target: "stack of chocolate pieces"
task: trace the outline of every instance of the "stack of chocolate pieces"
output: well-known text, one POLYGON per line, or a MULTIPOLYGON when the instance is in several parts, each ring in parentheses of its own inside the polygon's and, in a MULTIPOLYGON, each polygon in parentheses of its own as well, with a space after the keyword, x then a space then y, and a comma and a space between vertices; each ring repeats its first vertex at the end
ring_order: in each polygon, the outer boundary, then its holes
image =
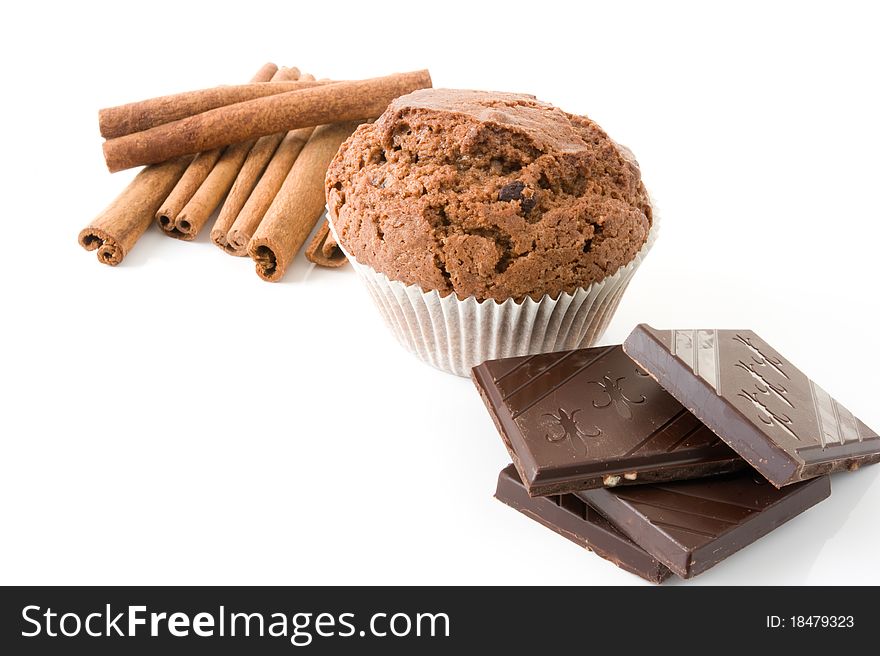
POLYGON ((500 473, 495 497, 553 530, 639 576, 658 584, 673 573, 686 579, 701 573, 831 495, 830 473, 880 461, 880 437, 754 333, 747 330, 658 330, 640 324, 622 345, 488 361, 473 369, 474 380, 514 462, 500 473))

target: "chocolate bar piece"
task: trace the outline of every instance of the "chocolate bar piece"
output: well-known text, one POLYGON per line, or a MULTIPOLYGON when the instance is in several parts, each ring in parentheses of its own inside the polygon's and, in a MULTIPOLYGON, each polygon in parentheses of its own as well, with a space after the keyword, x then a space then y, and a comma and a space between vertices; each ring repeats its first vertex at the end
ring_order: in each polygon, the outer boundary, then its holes
POLYGON ((830 477, 826 476, 776 489, 755 471, 743 471, 722 476, 663 484, 635 486, 613 490, 598 489, 578 492, 576 496, 590 504, 637 544, 681 577, 689 578, 703 572, 830 495, 830 477))
POLYGON ((641 323, 623 344, 625 351, 669 392, 764 476, 778 487, 843 469, 851 469, 880 461, 880 439, 876 433, 750 330, 657 330, 641 323))
POLYGON ((603 517, 574 495, 558 495, 534 498, 530 498, 514 467, 510 465, 499 474, 496 498, 577 544, 616 564, 621 568, 654 583, 660 583, 671 575, 670 570, 615 528, 603 517))
POLYGON ((634 483, 692 478, 735 470, 745 466, 744 461, 643 371, 617 346, 612 346, 489 361, 474 368, 473 378, 531 496, 634 483))

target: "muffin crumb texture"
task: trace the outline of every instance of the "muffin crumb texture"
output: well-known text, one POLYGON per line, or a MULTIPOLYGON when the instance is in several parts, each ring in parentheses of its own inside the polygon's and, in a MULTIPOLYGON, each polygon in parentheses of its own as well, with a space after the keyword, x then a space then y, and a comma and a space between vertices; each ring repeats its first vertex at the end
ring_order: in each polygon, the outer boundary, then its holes
POLYGON ((326 179, 328 206, 343 247, 359 261, 395 280, 463 298, 506 300, 570 292, 607 277, 634 258, 646 240, 652 221, 651 207, 635 159, 589 118, 572 115, 527 95, 438 89, 426 89, 398 98, 375 123, 361 125, 343 145, 329 169, 326 179))

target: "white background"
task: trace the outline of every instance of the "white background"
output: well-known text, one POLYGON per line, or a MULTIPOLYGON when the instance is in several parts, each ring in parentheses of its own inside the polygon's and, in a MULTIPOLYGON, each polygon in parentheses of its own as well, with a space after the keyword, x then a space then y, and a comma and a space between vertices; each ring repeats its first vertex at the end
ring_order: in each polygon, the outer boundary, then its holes
MULTIPOLYGON (((281 285, 259 281, 249 260, 225 256, 203 236, 195 243, 178 243, 151 229, 119 268, 104 267, 76 244, 77 233, 129 180, 133 173, 107 174, 95 115, 100 107, 193 88, 246 81, 265 60, 300 67, 319 76, 351 79, 429 67, 436 86, 531 92, 572 112, 587 113, 635 152, 664 218, 660 239, 626 295, 602 343, 619 343, 638 321, 661 327, 749 327, 758 332, 876 429, 880 427, 877 274, 880 235, 877 16, 866 3, 733 3, 726 9, 705 4, 383 2, 379 3, 18 3, 5 10, 0 51, 3 85, 2 293, 0 583, 209 584, 459 583, 636 584, 641 582, 493 500, 495 478, 509 459, 472 384, 424 366, 396 344, 350 270, 316 270, 300 257, 281 285)), ((878 583, 880 466, 833 478, 833 497, 691 583, 878 583)))

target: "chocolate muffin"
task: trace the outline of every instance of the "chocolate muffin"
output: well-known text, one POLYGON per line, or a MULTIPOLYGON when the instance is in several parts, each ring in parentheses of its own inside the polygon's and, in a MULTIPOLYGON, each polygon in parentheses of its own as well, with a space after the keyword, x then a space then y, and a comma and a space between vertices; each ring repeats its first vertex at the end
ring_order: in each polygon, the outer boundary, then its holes
POLYGON ((396 99, 375 123, 361 125, 341 148, 330 167, 326 179, 329 213, 342 247, 359 262, 396 281, 464 299, 506 301, 571 293, 609 276, 633 260, 646 241, 652 224, 652 210, 635 158, 588 118, 567 113, 530 95, 427 88, 396 99))

